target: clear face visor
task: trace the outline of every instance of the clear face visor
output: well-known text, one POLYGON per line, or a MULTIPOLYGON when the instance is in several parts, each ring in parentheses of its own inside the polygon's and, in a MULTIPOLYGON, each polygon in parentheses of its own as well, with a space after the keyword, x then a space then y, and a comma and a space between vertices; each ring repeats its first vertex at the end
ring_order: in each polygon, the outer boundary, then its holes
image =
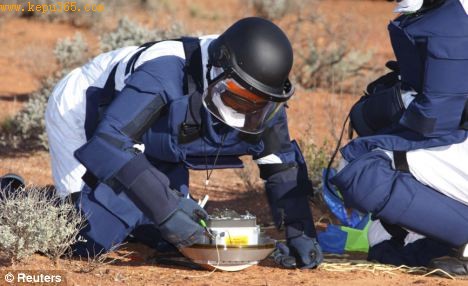
POLYGON ((284 103, 271 101, 246 89, 235 80, 231 78, 226 78, 211 84, 205 91, 203 95, 203 103, 208 110, 217 118, 228 125, 243 132, 254 134, 261 133, 264 129, 266 124, 284 103))

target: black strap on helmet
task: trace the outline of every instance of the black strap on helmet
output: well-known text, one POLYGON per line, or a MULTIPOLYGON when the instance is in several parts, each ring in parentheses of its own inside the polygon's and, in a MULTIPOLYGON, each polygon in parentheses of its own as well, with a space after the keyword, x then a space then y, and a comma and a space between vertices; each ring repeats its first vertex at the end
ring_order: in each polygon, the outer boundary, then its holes
POLYGON ((161 42, 159 41, 152 41, 154 42, 149 42, 141 45, 139 48, 139 49, 129 60, 126 66, 125 73, 125 75, 127 75, 134 72, 136 62, 142 53, 155 44, 161 42))
POLYGON ((86 113, 87 115, 85 121, 85 134, 88 141, 93 135, 99 123, 102 119, 104 112, 110 104, 115 98, 115 74, 119 64, 115 64, 111 71, 103 88, 103 92, 99 93, 99 98, 97 98, 97 105, 87 104, 86 109, 86 113), (91 117, 90 114, 97 114, 91 117))
POLYGON ((185 55, 186 58, 184 70, 184 95, 190 95, 194 92, 197 91, 201 93, 203 92, 203 80, 202 59, 200 43, 198 38, 190 37, 182 37, 182 41, 185 55))
POLYGON ((191 142, 197 139, 201 136, 202 128, 200 113, 202 106, 202 94, 204 89, 203 82, 203 69, 200 42, 198 38, 186 37, 182 38, 186 60, 184 70, 184 94, 189 96, 189 102, 184 122, 181 124, 178 137, 179 143, 183 144, 191 142))

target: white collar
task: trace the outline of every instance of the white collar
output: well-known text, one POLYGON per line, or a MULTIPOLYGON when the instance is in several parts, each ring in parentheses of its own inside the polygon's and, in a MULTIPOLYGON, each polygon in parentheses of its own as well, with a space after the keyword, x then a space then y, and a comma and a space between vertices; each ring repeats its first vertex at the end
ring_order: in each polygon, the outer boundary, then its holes
POLYGON ((467 15, 468 13, 468 0, 459 0, 466 13, 467 15))
POLYGON ((208 59, 208 47, 211 42, 212 41, 217 38, 218 38, 219 35, 206 35, 208 36, 204 36, 200 37, 200 43, 202 58, 203 72, 204 88, 208 87, 207 86, 207 82, 206 75, 208 59))
POLYGON ((424 0, 403 0, 399 2, 398 2, 397 6, 394 10, 395 13, 412 13, 418 11, 422 6, 424 2, 424 0))

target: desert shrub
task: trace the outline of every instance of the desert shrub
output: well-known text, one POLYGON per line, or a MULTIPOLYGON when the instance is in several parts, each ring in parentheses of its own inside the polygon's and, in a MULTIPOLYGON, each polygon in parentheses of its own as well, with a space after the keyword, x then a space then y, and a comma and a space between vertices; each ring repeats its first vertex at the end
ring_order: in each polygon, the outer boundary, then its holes
POLYGON ((88 56, 88 45, 80 33, 76 33, 73 38, 65 38, 58 41, 54 50, 54 54, 58 63, 62 70, 60 76, 66 73, 71 69, 83 63, 87 60, 88 56))
POLYGON ((30 95, 29 99, 24 105, 21 111, 11 118, 5 120, 0 127, 0 145, 5 151, 19 149, 29 150, 48 147, 47 140, 47 136, 45 130, 45 121, 44 114, 47 103, 47 100, 57 80, 52 77, 50 77, 43 81, 42 87, 37 91, 30 95))
POLYGON ((82 273, 91 273, 104 266, 109 265, 115 262, 126 258, 127 257, 132 255, 133 253, 132 251, 125 253, 119 253, 118 250, 127 243, 113 244, 110 249, 106 251, 101 251, 98 253, 88 253, 87 257, 79 257, 81 262, 84 258, 83 264, 79 264, 79 269, 78 267, 77 272, 82 273))
POLYGON ((174 6, 174 2, 173 2, 169 0, 140 0, 139 3, 140 7, 147 11, 151 13, 151 12, 159 10, 162 10, 170 14, 174 14, 176 7, 174 6))
POLYGON ((48 145, 47 140, 47 135, 45 131, 45 120, 44 115, 48 98, 56 82, 56 78, 50 77, 44 81, 40 90, 32 94, 20 112, 13 117, 13 128, 9 130, 10 135, 16 136, 17 145, 12 147, 22 147, 34 149, 37 148, 47 148, 48 145))
POLYGON ((117 28, 115 30, 100 37, 100 46, 102 51, 105 52, 109 51, 126 46, 139 45, 152 40, 151 32, 148 28, 141 26, 127 18, 124 18, 119 20, 117 28))
POLYGON ((69 200, 62 200, 58 197, 49 189, 41 189, 34 187, 29 188, 22 188, 12 192, 5 189, 0 191, 0 250, 7 255, 12 262, 20 261, 26 259, 36 252, 41 252, 56 260, 70 249, 70 246, 77 241, 77 234, 84 225, 85 219, 69 200))
MULTIPOLYGON (((19 149, 28 150, 41 148, 48 149, 47 136, 45 129, 45 120, 44 115, 48 99, 54 87, 60 78, 66 74, 72 69, 86 61, 89 55, 88 50, 88 45, 81 34, 77 33, 73 38, 66 38, 58 41, 54 50, 54 54, 59 65, 59 70, 51 76, 44 80, 40 89, 32 94, 19 113, 0 124, 0 146, 6 150, 13 149, 19 149)), ((107 51, 130 45, 138 45, 149 41, 176 38, 183 34, 181 26, 175 24, 167 29, 156 30, 151 30, 139 25, 125 18, 120 20, 116 30, 102 36, 100 44, 103 51, 107 51)))
MULTIPOLYGON (((330 144, 326 141, 321 145, 319 146, 312 141, 314 140, 298 140, 302 152, 308 168, 308 175, 312 182, 315 191, 319 190, 322 186, 322 170, 327 167, 328 164, 331 157, 332 150, 330 144)), ((263 182, 259 177, 259 171, 256 163, 249 158, 243 158, 244 168, 238 169, 235 170, 235 174, 239 177, 247 190, 255 192, 262 191, 264 186, 263 182)))
POLYGON ((355 46, 353 38, 357 34, 350 23, 354 21, 344 14, 337 20, 331 20, 329 15, 321 12, 320 0, 308 0, 286 1, 264 0, 250 0, 256 15, 273 20, 283 28, 293 46, 294 54, 294 63, 291 77, 295 83, 306 89, 323 88, 336 92, 353 92, 364 84, 363 82, 374 68, 370 63, 374 51, 367 49, 361 51, 361 46, 355 46), (306 6, 314 9, 302 9, 306 6))
POLYGON ((290 11, 292 7, 293 1, 283 0, 250 0, 249 2, 253 9, 254 14, 260 17, 267 18, 265 19, 275 20, 283 17, 290 11))
MULTIPOLYGON (((368 65, 373 55, 373 51, 351 51, 346 47, 346 43, 341 42, 339 45, 333 43, 326 47, 317 48, 311 39, 307 46, 306 51, 299 54, 301 61, 300 67, 296 72, 296 80, 303 88, 331 87, 342 86, 345 82, 357 77, 362 76, 364 71, 368 70, 368 65)), ((344 86, 348 90, 353 86, 344 86)))
POLYGON ((117 27, 114 31, 104 35, 100 39, 100 46, 102 51, 105 52, 124 47, 125 46, 140 45, 146 42, 177 38, 183 35, 183 28, 177 23, 172 24, 168 29, 149 29, 136 23, 126 18, 122 18, 118 23, 117 27))
POLYGON ((314 195, 310 198, 314 205, 314 209, 318 210, 321 213, 328 213, 329 211, 328 207, 324 200, 322 193, 322 173, 323 169, 327 167, 330 159, 332 151, 330 145, 326 141, 320 146, 314 143, 313 140, 299 140, 298 142, 302 151, 305 160, 308 168, 308 174, 309 178, 312 182, 314 190, 314 195))
POLYGON ((207 20, 208 19, 215 21, 221 18, 222 17, 219 12, 220 11, 212 10, 208 10, 204 9, 195 3, 191 3, 188 7, 189 15, 194 18, 199 18, 207 20))
POLYGON ((299 140, 298 142, 302 152, 308 168, 308 175, 312 182, 315 191, 319 190, 322 186, 322 170, 327 167, 328 164, 331 157, 331 152, 330 145, 325 141, 320 147, 311 140, 299 140))
POLYGON ((264 187, 264 183, 259 176, 259 172, 258 168, 251 158, 244 158, 243 163, 244 161, 244 168, 235 169, 235 173, 241 180, 243 184, 247 191, 252 192, 259 192, 263 191, 264 187))
POLYGON ((45 129, 45 120, 44 115, 48 99, 52 91, 58 80, 76 66, 83 63, 87 59, 88 45, 78 32, 73 38, 66 38, 58 41, 54 53, 61 69, 53 75, 44 80, 40 89, 30 95, 29 99, 25 104, 20 112, 16 114, 13 118, 8 119, 0 126, 0 145, 7 149, 23 149, 27 150, 41 148, 48 149, 47 136, 45 129))

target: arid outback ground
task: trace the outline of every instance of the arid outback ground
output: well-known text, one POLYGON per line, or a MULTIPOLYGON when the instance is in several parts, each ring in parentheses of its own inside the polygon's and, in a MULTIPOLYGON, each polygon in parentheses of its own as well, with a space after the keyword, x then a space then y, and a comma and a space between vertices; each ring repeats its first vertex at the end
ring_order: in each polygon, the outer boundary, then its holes
MULTIPOLYGON (((97 54, 99 35, 114 28, 118 19, 125 16, 149 27, 165 27, 174 22, 181 23, 188 33, 199 34, 219 33, 237 19, 252 14, 252 9, 241 0, 214 1, 198 1, 179 0, 175 1, 155 1, 147 10, 135 5, 116 4, 107 8, 98 22, 91 25, 74 25, 67 22, 50 22, 39 17, 25 18, 8 15, 0 15, 0 121, 12 116, 21 109, 29 94, 40 87, 40 81, 57 69, 53 49, 58 39, 73 36, 78 30, 90 44, 90 57, 97 54)), ((128 244, 114 254, 115 262, 100 267, 93 271, 86 271, 89 262, 63 259, 56 266, 44 256, 36 255, 30 260, 13 265, 4 261, 0 262, 0 273, 10 270, 64 270, 69 285, 305 285, 468 285, 467 280, 453 280, 436 276, 425 277, 420 274, 409 274, 398 271, 366 271, 359 267, 324 267, 314 270, 289 270, 278 268, 270 258, 258 265, 236 273, 215 272, 209 275, 207 271, 190 270, 182 267, 163 266, 153 263, 154 251, 142 245, 128 244)), ((372 57, 369 63, 373 68, 383 67, 385 61, 393 57, 385 26, 393 16, 392 11, 393 4, 385 1, 355 0, 325 0, 318 3, 314 1, 303 1, 299 10, 304 14, 311 12, 324 18, 325 28, 334 31, 328 36, 345 39, 351 50, 372 51, 372 57)), ((332 149, 348 109, 358 98, 370 73, 366 73, 360 78, 353 80, 354 88, 343 89, 337 84, 314 89, 299 88, 290 104, 289 117, 292 137, 322 146, 327 139, 326 148, 332 149)), ((209 189, 203 189, 204 173, 192 173, 191 190, 197 199, 208 193, 211 198, 207 205, 208 210, 225 207, 243 212, 247 210, 257 215, 262 225, 269 226, 271 222, 265 196, 261 191, 248 190, 236 171, 214 171, 209 189)), ((0 173, 13 172, 23 175, 28 183, 42 186, 52 184, 48 152, 40 151, 0 153, 0 173)), ((302 52, 297 48, 306 34, 315 35, 314 26, 298 29, 293 24, 297 15, 287 14, 276 22, 286 30, 294 43, 296 55, 302 52)), ((335 262, 341 259, 351 263, 362 263, 365 255, 352 254, 339 257, 327 256, 326 263, 335 262)), ((326 45, 330 38, 317 36, 315 45, 326 45)), ((324 213, 315 207, 314 213, 316 220, 324 213)), ((271 232, 274 237, 281 237, 279 233, 271 232)), ((0 285, 5 283, 2 275, 0 285)))

